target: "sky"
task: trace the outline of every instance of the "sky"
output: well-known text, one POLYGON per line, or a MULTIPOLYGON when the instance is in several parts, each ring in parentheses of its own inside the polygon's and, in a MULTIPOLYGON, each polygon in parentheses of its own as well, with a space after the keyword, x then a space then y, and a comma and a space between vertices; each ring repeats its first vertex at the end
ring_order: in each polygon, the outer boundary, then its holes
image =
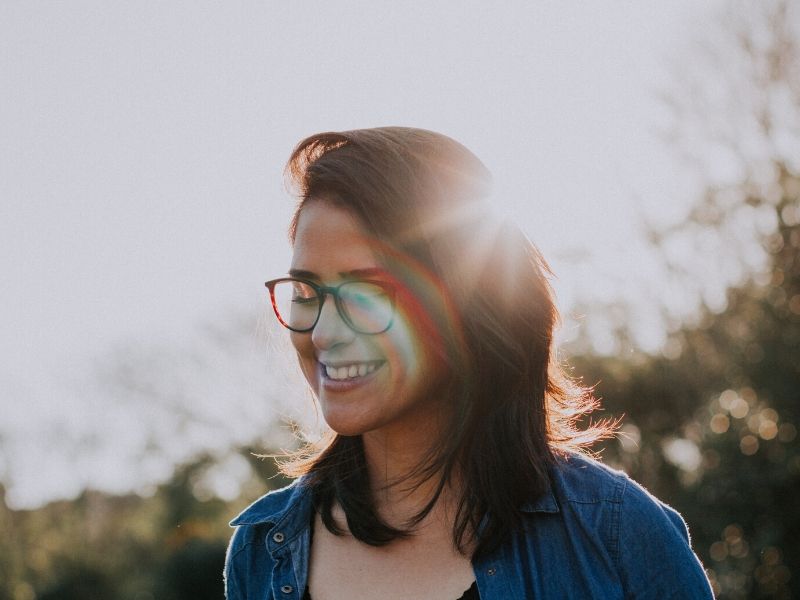
MULTIPOLYGON (((22 508, 78 492, 84 484, 122 492, 166 475, 166 462, 128 470, 143 445, 171 434, 156 431, 163 405, 111 394, 102 377, 129 362, 135 374, 160 372, 207 403, 187 408, 202 415, 205 425, 180 442, 169 460, 179 460, 186 452, 253 435, 253 427, 281 412, 259 393, 294 380, 265 349, 265 280, 285 272, 291 257, 285 231, 294 203, 285 190, 282 168, 295 142, 314 132, 386 125, 420 126, 450 135, 474 151, 493 172, 497 205, 523 227, 554 267, 559 304, 567 316, 577 303, 629 301, 635 306, 640 344, 655 351, 664 340, 651 298, 659 283, 656 261, 640 234, 640 217, 666 223, 682 215, 698 184, 663 138, 665 114, 657 94, 674 87, 674 69, 713 4, 688 1, 512 2, 502 4, 452 1, 426 3, 324 2, 5 2, 0 5, 0 267, 4 282, 0 303, 0 477, 9 482, 9 503, 22 508), (230 352, 203 333, 218 326, 243 330, 250 345, 230 352), (220 399, 237 396, 235 417, 220 399)), ((567 340, 587 324, 567 319, 562 336, 567 340)), ((608 336, 595 332, 598 348, 610 349, 608 336)))

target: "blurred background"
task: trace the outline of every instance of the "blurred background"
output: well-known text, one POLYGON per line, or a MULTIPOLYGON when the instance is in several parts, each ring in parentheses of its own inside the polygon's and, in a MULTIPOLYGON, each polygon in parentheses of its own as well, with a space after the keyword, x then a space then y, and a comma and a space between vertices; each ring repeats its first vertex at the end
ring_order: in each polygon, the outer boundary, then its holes
POLYGON ((602 447, 602 460, 627 472, 686 516, 693 541, 720 598, 800 598, 800 190, 800 1, 616 2, 427 3, 305 2, 301 3, 78 2, 0 2, 0 268, 0 600, 222 598, 221 572, 231 517, 266 490, 285 484, 271 462, 254 456, 295 446, 294 424, 311 433, 322 426, 268 307, 263 281, 284 273, 291 257, 285 230, 294 205, 284 188, 282 167, 295 142, 316 131, 407 124, 443 132, 466 144, 493 170, 497 207, 521 225, 550 261, 563 319, 559 341, 577 376, 603 399, 603 416, 622 416, 621 434, 602 447))

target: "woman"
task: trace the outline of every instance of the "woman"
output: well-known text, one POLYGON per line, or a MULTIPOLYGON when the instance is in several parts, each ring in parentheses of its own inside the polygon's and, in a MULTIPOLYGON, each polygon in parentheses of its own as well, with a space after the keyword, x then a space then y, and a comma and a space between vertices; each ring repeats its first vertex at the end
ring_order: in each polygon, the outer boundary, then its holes
POLYGON ((225 570, 228 600, 255 599, 428 598, 432 600, 538 598, 708 598, 713 596, 701 565, 689 547, 687 530, 682 518, 625 476, 586 457, 580 450, 610 431, 605 424, 582 430, 575 423, 596 405, 590 396, 566 377, 556 359, 551 338, 557 317, 544 260, 517 227, 491 219, 486 199, 490 174, 465 147, 444 135, 417 129, 390 127, 314 135, 299 143, 286 168, 301 198, 289 231, 294 251, 289 275, 266 283, 277 318, 289 331, 302 368, 332 433, 284 465, 287 473, 300 476, 291 486, 265 495, 236 518, 225 570))

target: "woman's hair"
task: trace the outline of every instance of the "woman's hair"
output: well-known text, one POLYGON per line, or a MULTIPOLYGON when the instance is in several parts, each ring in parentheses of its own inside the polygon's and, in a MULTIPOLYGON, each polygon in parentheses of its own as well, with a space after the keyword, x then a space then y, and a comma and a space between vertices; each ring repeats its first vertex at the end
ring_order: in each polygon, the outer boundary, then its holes
POLYGON ((300 200, 289 233, 293 242, 298 218, 309 201, 327 201, 351 211, 374 238, 378 254, 419 304, 414 320, 428 343, 446 366, 447 375, 444 387, 450 405, 449 420, 428 459, 415 470, 409 481, 434 480, 438 485, 427 506, 408 523, 405 530, 385 523, 374 509, 361 438, 331 434, 319 443, 306 446, 281 466, 288 475, 305 474, 325 526, 334 533, 342 533, 331 513, 335 502, 342 506, 351 534, 367 544, 380 545, 408 534, 428 514, 449 482, 457 478, 460 492, 453 528, 454 543, 463 553, 473 541, 476 555, 496 547, 511 529, 521 525, 520 507, 549 489, 548 471, 557 454, 583 450, 612 430, 607 422, 580 428, 578 422, 598 405, 589 392, 570 380, 559 363, 552 342, 558 315, 548 280, 549 268, 536 248, 515 225, 492 218, 488 202, 490 174, 477 157, 452 138, 430 131, 399 126, 312 135, 298 144, 287 163, 287 175, 300 200))

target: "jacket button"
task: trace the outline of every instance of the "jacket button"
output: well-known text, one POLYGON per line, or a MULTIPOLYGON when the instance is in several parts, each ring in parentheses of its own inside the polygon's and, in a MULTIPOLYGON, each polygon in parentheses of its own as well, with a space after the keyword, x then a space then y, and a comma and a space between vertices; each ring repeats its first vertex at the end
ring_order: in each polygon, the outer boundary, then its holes
POLYGON ((276 532, 273 536, 273 540, 277 543, 282 543, 284 540, 284 534, 281 532, 276 532))
POLYGON ((487 574, 490 576, 494 576, 496 573, 496 569, 494 568, 490 568, 487 570, 487 574))
POLYGON ((280 588, 282 593, 287 594, 288 594, 292 593, 293 589, 293 587, 289 585, 284 585, 280 588))

